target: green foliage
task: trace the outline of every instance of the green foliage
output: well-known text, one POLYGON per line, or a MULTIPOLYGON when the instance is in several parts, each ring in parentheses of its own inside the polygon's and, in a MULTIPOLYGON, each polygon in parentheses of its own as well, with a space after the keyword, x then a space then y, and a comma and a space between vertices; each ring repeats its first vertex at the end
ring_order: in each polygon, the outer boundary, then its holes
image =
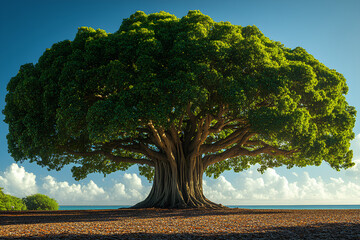
POLYGON ((57 201, 45 195, 41 194, 36 194, 28 196, 24 198, 23 199, 24 203, 25 203, 28 210, 58 210, 59 207, 57 201))
POLYGON ((2 192, 2 188, 0 188, 0 211, 4 211, 23 210, 27 210, 26 206, 21 199, 7 194, 5 194, 2 192))
MULTIPOLYGON (((106 148, 126 139, 133 139, 134 143, 140 144, 147 137, 142 130, 150 120, 155 126, 167 129, 173 123, 177 124, 184 119, 180 135, 190 128, 185 118, 181 120, 190 102, 192 112, 201 117, 216 115, 224 105, 228 108, 224 119, 242 119, 256 134, 251 138, 287 150, 297 150, 293 155, 273 157, 263 154, 256 157, 240 157, 224 161, 208 168, 206 174, 217 176, 225 170, 241 171, 258 162, 262 169, 284 165, 289 167, 296 166, 318 165, 324 161, 337 170, 353 166, 350 140, 354 138, 355 109, 346 102, 345 95, 348 89, 344 76, 325 66, 302 48, 290 49, 268 38, 255 26, 244 27, 225 22, 216 22, 199 11, 191 11, 181 19, 166 12, 147 14, 139 11, 124 20, 117 32, 108 35, 104 30, 81 27, 73 41, 66 40, 55 44, 44 52, 36 64, 26 64, 20 67, 19 73, 9 81, 7 88, 6 105, 4 110, 5 122, 9 124, 8 144, 10 153, 16 161, 28 160, 59 171, 64 165, 74 163, 73 174, 76 179, 80 179, 93 172, 109 173, 128 169, 132 164, 109 161, 102 153, 106 148), (71 152, 100 152, 96 155, 80 156, 71 152)), ((235 130, 225 129, 209 136, 205 143, 210 144, 231 135, 235 130)), ((145 155, 124 150, 111 152, 116 156, 142 159, 145 155)), ((139 172, 151 179, 154 173, 150 167, 142 167, 139 172)))

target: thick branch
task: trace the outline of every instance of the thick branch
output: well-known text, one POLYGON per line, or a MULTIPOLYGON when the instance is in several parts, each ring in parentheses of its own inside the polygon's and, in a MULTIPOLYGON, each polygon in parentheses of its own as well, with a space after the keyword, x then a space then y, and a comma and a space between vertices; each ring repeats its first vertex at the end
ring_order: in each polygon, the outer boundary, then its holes
POLYGON ((190 142, 193 137, 194 137, 196 129, 197 124, 197 120, 195 115, 191 112, 191 104, 190 102, 187 106, 186 111, 187 115, 189 118, 189 120, 187 122, 187 130, 185 136, 185 140, 184 138, 185 145, 189 145, 190 142))
POLYGON ((163 161, 167 160, 166 159, 164 155, 147 147, 144 143, 140 142, 139 144, 125 145, 116 145, 115 149, 122 149, 127 150, 133 152, 142 154, 151 159, 155 159, 163 161))
POLYGON ((160 147, 160 149, 161 149, 165 150, 165 145, 162 141, 158 131, 157 130, 154 126, 152 122, 150 121, 148 124, 149 127, 152 133, 154 144, 160 147))
POLYGON ((239 129, 234 132, 225 138, 218 141, 212 144, 205 144, 200 147, 200 154, 213 153, 225 148, 235 143, 237 143, 241 145, 247 141, 253 134, 247 134, 250 129, 249 127, 245 127, 240 129, 239 129), (247 137, 244 139, 242 138, 247 137))
POLYGON ((268 154, 272 156, 288 156, 298 151, 296 150, 290 150, 292 151, 287 150, 279 149, 264 143, 264 146, 260 148, 253 150, 249 150, 244 148, 237 144, 237 145, 221 153, 208 155, 204 157, 204 165, 207 167, 218 162, 231 158, 239 156, 256 156, 260 154, 268 154))
POLYGON ((155 166, 153 162, 147 159, 138 159, 127 157, 116 156, 110 153, 103 150, 97 150, 89 152, 78 152, 67 149, 66 151, 67 153, 75 156, 86 157, 94 156, 98 155, 102 155, 113 161, 118 163, 123 162, 137 164, 146 164, 150 166, 155 166))
POLYGON ((173 163, 175 163, 175 158, 173 152, 173 151, 175 148, 174 143, 168 138, 172 138, 171 137, 167 135, 163 128, 156 129, 152 123, 151 120, 148 124, 149 127, 152 133, 152 138, 153 140, 155 145, 159 147, 166 155, 168 157, 165 159, 169 160, 173 163))
POLYGON ((196 134, 191 143, 189 147, 190 151, 193 151, 199 143, 201 140, 202 135, 204 130, 204 126, 203 125, 207 125, 208 118, 201 118, 197 126, 197 129, 196 134), (205 124, 204 123, 205 121, 205 124))
POLYGON ((175 157, 173 151, 174 153, 175 147, 174 142, 170 140, 171 136, 168 136, 170 135, 166 133, 164 129, 160 128, 158 132, 162 142, 163 142, 165 147, 164 150, 166 154, 168 159, 175 163, 175 157))
POLYGON ((197 155, 199 155, 200 148, 207 138, 209 134, 209 130, 212 119, 212 117, 213 116, 209 115, 200 120, 197 128, 197 132, 196 135, 191 142, 189 146, 190 159, 196 156, 197 155))
POLYGON ((174 123, 172 123, 169 130, 170 132, 171 137, 174 143, 176 144, 180 143, 179 132, 179 131, 176 127, 174 123))
POLYGON ((147 159, 138 159, 126 157, 116 156, 110 153, 105 153, 104 156, 105 156, 109 159, 113 161, 118 163, 122 162, 129 163, 140 164, 142 165, 147 164, 147 165, 155 167, 155 164, 151 161, 147 159))
POLYGON ((209 134, 209 130, 210 124, 212 120, 212 118, 209 114, 206 118, 205 122, 202 127, 201 130, 201 136, 198 142, 197 143, 198 147, 199 146, 204 143, 209 134))

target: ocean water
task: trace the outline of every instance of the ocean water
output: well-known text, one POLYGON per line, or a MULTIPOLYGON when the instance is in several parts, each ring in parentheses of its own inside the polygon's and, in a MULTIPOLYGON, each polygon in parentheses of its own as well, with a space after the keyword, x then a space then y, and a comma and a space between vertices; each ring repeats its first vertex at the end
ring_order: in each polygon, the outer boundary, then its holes
MULTIPOLYGON (((360 209, 360 205, 229 205, 226 207, 234 208, 255 209, 294 209, 292 210, 299 209, 360 209)), ((111 209, 127 208, 132 207, 129 205, 106 205, 102 206, 98 205, 87 205, 89 206, 82 205, 76 206, 62 205, 64 206, 59 206, 59 210, 90 210, 111 209)))

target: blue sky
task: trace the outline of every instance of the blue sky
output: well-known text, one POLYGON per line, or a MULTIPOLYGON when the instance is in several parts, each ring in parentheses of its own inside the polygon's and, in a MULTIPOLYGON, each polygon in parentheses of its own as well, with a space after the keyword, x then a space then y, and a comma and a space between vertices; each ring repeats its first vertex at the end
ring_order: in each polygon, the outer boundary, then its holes
MULTIPOLYGON (((347 99, 350 104, 360 111, 360 44, 360 0, 297 1, 279 0, 267 1, 263 0, 245 1, 212 0, 202 1, 111 1, 107 0, 99 1, 87 0, 37 1, 1 0, 0 5, 0 108, 3 109, 5 104, 6 86, 11 77, 16 75, 21 65, 30 62, 35 63, 45 50, 57 42, 67 39, 72 40, 75 36, 78 27, 86 26, 111 32, 117 31, 123 20, 139 9, 147 13, 166 11, 180 17, 186 15, 189 10, 198 10, 218 21, 227 21, 237 25, 255 25, 270 39, 282 42, 287 47, 293 48, 300 46, 304 48, 316 58, 327 66, 336 70, 345 76, 349 89, 347 99)), ((352 170, 337 172, 324 164, 319 167, 294 168, 289 170, 284 168, 269 170, 263 175, 256 173, 256 166, 243 173, 226 172, 217 180, 205 178, 204 194, 216 202, 227 204, 309 204, 313 203, 324 204, 360 204, 360 136, 360 126, 358 120, 354 130, 357 137, 351 145, 355 152, 354 160, 357 164, 352 170)), ((19 196, 39 192, 55 197, 62 204, 132 204, 145 197, 151 185, 144 178, 139 177, 136 167, 125 173, 121 172, 114 173, 104 178, 99 174, 92 174, 87 178, 79 182, 74 181, 71 176, 70 168, 66 167, 61 172, 49 171, 29 162, 15 164, 7 151, 6 135, 8 130, 1 113, 0 120, 0 187, 4 187, 6 192, 19 196)))

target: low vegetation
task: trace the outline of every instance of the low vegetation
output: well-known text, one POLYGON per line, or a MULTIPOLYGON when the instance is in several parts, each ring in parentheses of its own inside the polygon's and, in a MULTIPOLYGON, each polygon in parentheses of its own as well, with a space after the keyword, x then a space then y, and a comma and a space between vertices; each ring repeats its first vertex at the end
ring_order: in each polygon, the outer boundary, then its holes
POLYGON ((19 210, 27 210, 27 208, 22 199, 6 194, 5 195, 2 191, 2 188, 0 188, 0 211, 4 211, 19 210))
POLYGON ((28 196, 22 199, 3 193, 2 188, 0 188, 0 211, 13 211, 18 210, 16 211, 27 210, 58 210, 59 207, 57 201, 45 195, 41 194, 36 194, 28 196))
POLYGON ((29 211, 30 210, 58 210, 59 207, 58 204, 55 199, 53 199, 45 195, 41 194, 35 194, 33 195, 28 196, 24 198, 23 197, 23 201, 26 205, 29 211))

